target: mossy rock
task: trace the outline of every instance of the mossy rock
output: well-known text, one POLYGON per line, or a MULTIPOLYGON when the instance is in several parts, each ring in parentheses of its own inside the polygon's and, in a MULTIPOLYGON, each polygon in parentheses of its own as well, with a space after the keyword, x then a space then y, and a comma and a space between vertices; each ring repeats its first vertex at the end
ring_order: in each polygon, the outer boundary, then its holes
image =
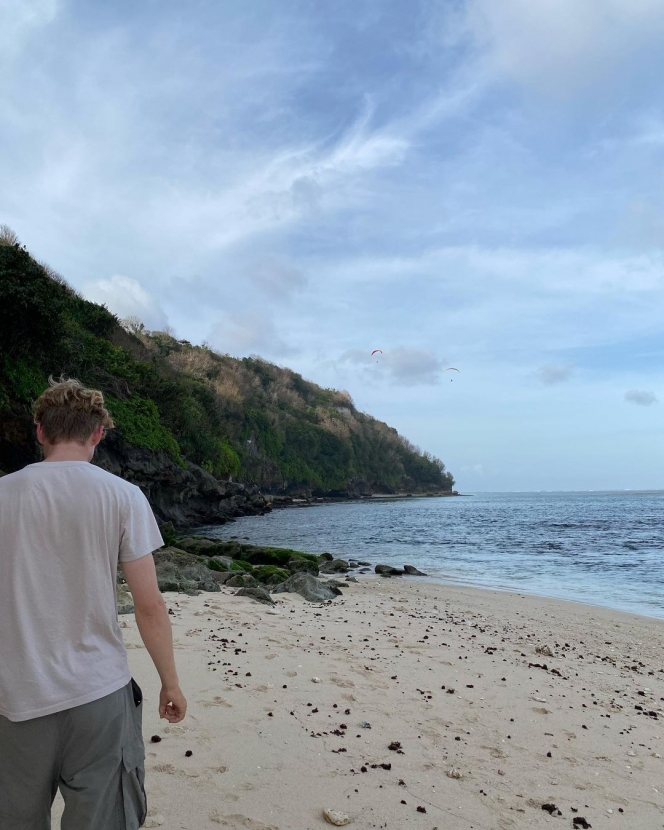
POLYGON ((335 558, 334 557, 333 555, 327 552, 317 555, 316 559, 321 562, 326 561, 331 561, 335 558))
POLYGON ((273 565, 262 565, 253 569, 252 576, 259 580, 261 583, 269 585, 276 585, 286 580, 290 575, 289 571, 273 565))
POLYGON ((176 546, 177 542, 177 535, 172 521, 168 521, 160 526, 160 532, 166 546, 176 546))
POLYGON ((232 571, 251 572, 253 571, 253 565, 246 561, 239 559, 235 559, 231 564, 230 568, 232 571))
POLYGON ((303 572, 310 573, 315 576, 318 576, 319 572, 319 566, 317 562, 313 562, 303 557, 296 557, 288 561, 287 566, 288 570, 291 574, 303 572))
POLYGON ((204 552, 209 556, 214 554, 216 545, 213 541, 202 537, 182 537, 176 540, 176 546, 189 553, 198 555, 204 552))
POLYGON ((247 549, 243 550, 242 558, 254 565, 271 565, 283 568, 288 567, 288 562, 295 558, 303 558, 317 563, 317 558, 314 554, 309 554, 285 548, 259 547, 243 546, 247 549))
POLYGON ((219 585, 214 579, 206 561, 194 555, 172 548, 164 548, 154 554, 158 583, 161 591, 181 591, 188 594, 195 594, 198 590, 213 591, 219 591, 219 585))

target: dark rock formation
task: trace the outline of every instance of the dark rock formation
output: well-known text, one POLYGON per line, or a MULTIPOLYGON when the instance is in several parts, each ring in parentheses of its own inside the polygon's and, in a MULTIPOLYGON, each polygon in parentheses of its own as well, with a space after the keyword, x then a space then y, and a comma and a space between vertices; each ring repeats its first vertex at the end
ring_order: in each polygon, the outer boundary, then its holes
POLYGON ((164 522, 169 521, 180 527, 219 523, 223 523, 239 516, 264 514, 269 508, 257 487, 219 480, 195 464, 186 461, 183 469, 162 452, 133 447, 112 433, 99 445, 95 458, 95 464, 138 485, 146 495, 158 519, 164 522))
POLYGON ((348 561, 340 559, 333 559, 322 562, 319 567, 319 571, 324 574, 333 573, 347 573, 349 570, 349 565, 348 561))
POLYGON ((427 574, 419 570, 415 567, 411 565, 404 565, 404 570, 405 574, 410 575, 423 576, 427 576, 427 574))
POLYGON ((400 576, 404 575, 405 571, 401 569, 392 566, 381 564, 375 565, 375 573, 380 575, 395 576, 400 576))
MULTIPOLYGON (((185 462, 185 467, 180 467, 164 452, 135 447, 125 442, 118 434, 111 432, 97 449, 93 463, 139 486, 146 495, 159 522, 171 522, 180 527, 222 523, 243 515, 258 515, 269 512, 270 508, 257 487, 219 480, 193 463, 185 462)), ((2 412, 0 416, 0 470, 7 473, 20 469, 28 464, 42 460, 40 447, 36 441, 31 419, 22 413, 2 412)))

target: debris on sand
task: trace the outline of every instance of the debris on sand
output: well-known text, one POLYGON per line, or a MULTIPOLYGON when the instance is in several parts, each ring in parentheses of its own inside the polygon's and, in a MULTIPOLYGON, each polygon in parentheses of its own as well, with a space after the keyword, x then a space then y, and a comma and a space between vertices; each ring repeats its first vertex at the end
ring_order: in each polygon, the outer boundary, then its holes
POLYGON ((337 826, 344 826, 350 824, 350 819, 348 815, 340 811, 328 808, 323 810, 323 815, 326 821, 331 824, 337 826))

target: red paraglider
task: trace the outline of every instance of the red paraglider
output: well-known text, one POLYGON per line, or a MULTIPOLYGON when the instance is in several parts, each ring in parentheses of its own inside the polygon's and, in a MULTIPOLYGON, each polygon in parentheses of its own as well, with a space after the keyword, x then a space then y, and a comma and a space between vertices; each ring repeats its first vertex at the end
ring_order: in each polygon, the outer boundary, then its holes
POLYGON ((371 356, 373 356, 378 353, 382 354, 383 353, 381 349, 376 349, 371 352, 371 356))

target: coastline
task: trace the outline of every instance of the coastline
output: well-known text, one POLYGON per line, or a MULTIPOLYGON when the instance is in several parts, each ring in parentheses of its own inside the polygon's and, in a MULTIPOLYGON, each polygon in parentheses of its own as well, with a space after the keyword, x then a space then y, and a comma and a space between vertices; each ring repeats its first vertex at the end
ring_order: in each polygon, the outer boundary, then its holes
POLYGON ((357 828, 471 828, 482 830, 551 827, 552 815, 559 809, 563 828, 579 817, 597 829, 615 823, 646 830, 661 828, 664 818, 659 782, 664 770, 660 744, 664 681, 664 624, 660 620, 562 600, 430 582, 358 577, 336 601, 318 607, 290 594, 278 594, 274 611, 224 588, 220 594, 164 595, 172 615, 177 660, 191 710, 182 725, 170 726, 156 719, 157 680, 131 614, 122 619, 132 671, 144 689, 147 783, 151 811, 146 826, 196 830, 220 826, 264 830, 306 830, 327 826, 321 812, 327 806, 347 813, 357 828), (163 739, 156 745, 148 740, 155 733, 163 739))
POLYGON ((385 494, 377 493, 351 495, 306 497, 265 494, 266 503, 273 509, 284 509, 292 507, 305 507, 325 504, 348 503, 377 500, 395 500, 464 497, 468 497, 472 495, 453 491, 411 492, 402 492, 385 494))

